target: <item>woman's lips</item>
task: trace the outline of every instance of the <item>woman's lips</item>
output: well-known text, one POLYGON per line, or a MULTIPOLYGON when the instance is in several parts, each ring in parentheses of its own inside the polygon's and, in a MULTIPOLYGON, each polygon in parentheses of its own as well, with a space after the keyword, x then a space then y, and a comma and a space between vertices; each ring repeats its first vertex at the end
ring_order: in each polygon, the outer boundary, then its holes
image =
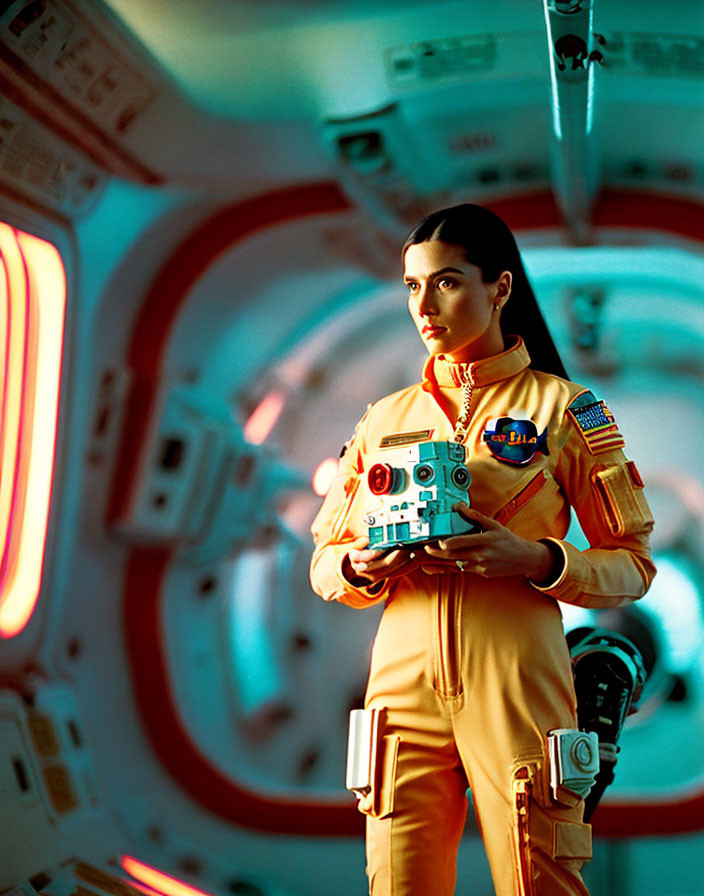
POLYGON ((422 335, 426 336, 430 338, 434 338, 446 330, 446 328, 444 327, 429 324, 425 324, 422 329, 422 335))

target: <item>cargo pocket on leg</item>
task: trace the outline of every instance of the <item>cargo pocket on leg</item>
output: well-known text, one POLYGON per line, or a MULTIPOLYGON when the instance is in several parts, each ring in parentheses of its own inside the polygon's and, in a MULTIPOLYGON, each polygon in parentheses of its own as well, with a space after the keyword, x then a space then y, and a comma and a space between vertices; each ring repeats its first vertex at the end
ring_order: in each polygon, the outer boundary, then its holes
MULTIPOLYGON (((377 758, 377 773, 372 791, 371 808, 368 813, 373 817, 381 819, 391 815, 394 811, 395 795, 396 770, 400 737, 396 735, 387 735, 382 738, 377 758)), ((360 811, 364 811, 360 806, 360 811)))

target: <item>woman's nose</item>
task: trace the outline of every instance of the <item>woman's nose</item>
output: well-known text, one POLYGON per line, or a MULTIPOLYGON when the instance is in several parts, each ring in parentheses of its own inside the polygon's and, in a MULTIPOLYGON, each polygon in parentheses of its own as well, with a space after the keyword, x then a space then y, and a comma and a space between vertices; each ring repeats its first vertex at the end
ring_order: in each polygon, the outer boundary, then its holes
POLYGON ((435 305, 432 288, 426 286, 420 288, 417 307, 419 315, 426 316, 431 315, 437 312, 435 305))

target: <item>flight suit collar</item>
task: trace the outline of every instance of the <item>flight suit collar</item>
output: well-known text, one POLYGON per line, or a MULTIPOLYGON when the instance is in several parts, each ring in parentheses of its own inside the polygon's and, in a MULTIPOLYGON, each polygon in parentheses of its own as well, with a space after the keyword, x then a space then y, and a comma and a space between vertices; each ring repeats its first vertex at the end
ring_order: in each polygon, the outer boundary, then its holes
POLYGON ((462 372, 469 368, 473 385, 481 387, 512 377, 530 366, 530 357, 521 336, 510 336, 506 338, 510 345, 504 352, 467 364, 454 362, 442 355, 428 357, 423 369, 423 383, 424 389, 432 391, 434 385, 443 386, 462 386, 462 372))

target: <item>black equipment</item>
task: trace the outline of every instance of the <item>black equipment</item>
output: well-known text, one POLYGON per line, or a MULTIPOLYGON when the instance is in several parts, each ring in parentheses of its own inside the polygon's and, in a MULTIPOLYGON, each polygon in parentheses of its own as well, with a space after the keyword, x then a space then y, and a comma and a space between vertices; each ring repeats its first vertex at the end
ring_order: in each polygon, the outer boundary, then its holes
POLYGON ((642 654, 632 641, 620 633, 603 628, 587 626, 574 629, 567 634, 567 642, 570 649, 573 676, 577 700, 578 723, 581 730, 594 732, 598 735, 600 767, 595 783, 585 801, 585 821, 589 821, 605 789, 612 783, 619 750, 618 742, 626 717, 637 710, 635 704, 640 696, 647 676, 642 654))

